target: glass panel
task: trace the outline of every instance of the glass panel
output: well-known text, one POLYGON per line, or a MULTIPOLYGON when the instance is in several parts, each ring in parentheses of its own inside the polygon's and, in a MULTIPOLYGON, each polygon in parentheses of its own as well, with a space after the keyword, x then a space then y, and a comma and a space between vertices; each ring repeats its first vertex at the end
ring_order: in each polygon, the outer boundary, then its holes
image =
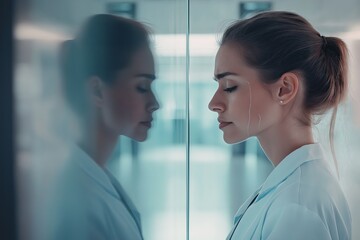
MULTIPOLYGON (((259 1, 242 2, 230 1, 225 3, 220 1, 192 1, 190 6, 191 12, 190 59, 190 130, 191 134, 190 159, 190 239, 225 239, 230 232, 233 224, 233 217, 240 206, 264 181, 273 168, 272 164, 265 156, 256 139, 252 138, 243 143, 232 145, 225 144, 222 138, 222 132, 218 129, 217 114, 209 111, 207 106, 217 87, 217 83, 213 81, 215 55, 223 32, 234 20, 249 17, 263 10, 282 10, 293 11, 305 17, 325 36, 332 35, 342 37, 348 45, 351 59, 350 68, 350 98, 340 107, 335 130, 335 148, 340 174, 340 182, 347 197, 352 214, 353 224, 353 239, 360 238, 360 231, 357 227, 360 222, 360 213, 356 204, 360 201, 359 183, 359 164, 357 152, 359 148, 359 108, 358 94, 360 90, 358 84, 359 71, 356 63, 359 62, 359 16, 358 11, 359 3, 351 0, 342 2, 306 1, 299 2, 281 1, 259 1)), ((328 135, 330 118, 327 114, 320 123, 314 129, 314 134, 329 154, 330 153, 328 135)), ((333 166, 331 153, 328 160, 333 166)))
MULTIPOLYGON (((128 195, 141 216, 142 233, 145 239, 184 239, 186 235, 186 194, 185 97, 186 4, 184 0, 164 1, 131 1, 127 2, 115 1, 81 0, 71 1, 17 0, 15 39, 16 43, 15 82, 16 87, 17 155, 19 239, 52 239, 53 233, 58 230, 61 209, 55 205, 59 200, 58 184, 64 184, 69 197, 75 194, 82 203, 70 213, 64 213, 84 220, 84 224, 91 220, 91 214, 95 214, 94 221, 99 224, 94 228, 98 230, 103 226, 107 230, 99 237, 106 239, 112 231, 122 231, 113 218, 117 218, 116 213, 123 211, 129 213, 135 219, 137 215, 124 196, 128 195), (77 117, 66 104, 62 90, 63 86, 60 65, 60 46, 65 40, 73 39, 86 19, 98 13, 108 13, 138 20, 151 29, 150 39, 152 52, 155 58, 155 72, 157 79, 151 84, 160 108, 153 114, 154 120, 146 141, 138 142, 126 136, 120 136, 106 164, 111 173, 122 186, 125 194, 104 174, 97 165, 86 164, 91 170, 91 177, 105 176, 105 185, 110 180, 109 191, 114 187, 116 191, 111 193, 121 198, 122 206, 108 203, 108 192, 97 195, 104 201, 103 206, 89 212, 90 218, 85 220, 82 210, 90 204, 99 204, 98 199, 79 194, 85 192, 70 177, 65 184, 63 174, 74 159, 70 158, 72 151, 69 145, 77 145, 70 141, 74 135, 79 134, 84 125, 73 125, 77 117), (98 214, 112 220, 101 220, 98 214), (95 168, 99 176, 92 175, 95 168)), ((93 156, 90 148, 80 144, 80 152, 93 156)), ((95 191, 97 182, 91 185, 86 183, 84 186, 95 191)), ((83 233, 88 231, 80 227, 73 229, 76 233, 83 233)), ((59 237, 64 236, 66 228, 61 228, 59 237)), ((87 128, 86 133, 92 132, 93 128, 87 128)), ((90 160, 81 154, 81 159, 90 160)), ((107 145, 102 140, 99 144, 107 145)))
MULTIPOLYGON (((152 28, 151 40, 157 78, 152 86, 161 108, 154 113, 154 121, 147 141, 139 143, 121 135, 106 166, 121 184, 141 215, 142 231, 145 239, 186 239, 186 139, 186 0, 160 1, 130 1, 125 3, 118 1, 79 0, 73 1, 17 0, 15 39, 16 47, 15 78, 17 166, 19 239, 49 239, 49 234, 56 229, 54 222, 58 216, 52 200, 59 176, 68 163, 66 159, 69 151, 67 139, 80 129, 71 125, 73 120, 63 100, 59 63, 59 46, 65 40, 73 38, 83 21, 96 13, 110 13, 139 20, 152 28)), ((224 143, 216 119, 216 114, 209 111, 207 106, 218 85, 212 80, 214 69, 214 59, 222 32, 231 21, 240 17, 247 17, 266 9, 295 11, 308 19, 322 34, 340 36, 347 42, 350 52, 350 97, 339 111, 335 133, 335 143, 341 183, 351 208, 354 227, 360 224, 360 213, 356 204, 360 201, 359 168, 356 151, 360 149, 359 142, 358 94, 360 90, 357 83, 360 46, 358 2, 349 0, 344 2, 302 1, 298 3, 285 1, 246 2, 195 1, 191 2, 190 71, 190 180, 190 239, 224 239, 231 229, 234 215, 237 209, 254 190, 258 188, 272 170, 272 166, 263 153, 256 139, 252 138, 242 144, 228 145, 224 143)), ((328 134, 329 116, 326 115, 314 132, 318 140, 328 149, 328 134)), ((353 239, 360 239, 360 230, 353 227, 353 239)))

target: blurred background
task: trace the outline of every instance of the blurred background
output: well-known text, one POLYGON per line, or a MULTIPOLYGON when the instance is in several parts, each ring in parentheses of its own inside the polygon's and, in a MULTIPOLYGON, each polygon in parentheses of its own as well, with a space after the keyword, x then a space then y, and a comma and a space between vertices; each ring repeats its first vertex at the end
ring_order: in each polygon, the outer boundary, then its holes
MULTIPOLYGON (((224 143, 216 121, 217 115, 208 110, 207 106, 218 85, 213 80, 214 60, 221 34, 227 25, 236 19, 249 17, 258 12, 269 10, 284 10, 293 11, 305 17, 324 35, 339 36, 345 40, 350 50, 350 95, 339 111, 335 134, 336 151, 339 164, 340 180, 351 208, 353 220, 353 239, 360 239, 360 209, 356 204, 360 202, 360 89, 358 64, 360 60, 360 0, 305 0, 299 1, 277 0, 271 1, 191 0, 189 6, 187 0, 139 0, 135 1, 81 0, 17 0, 14 10, 14 76, 15 126, 17 221, 19 239, 36 239, 37 234, 42 231, 47 215, 46 210, 47 198, 55 177, 62 164, 61 159, 65 152, 63 139, 72 132, 61 98, 61 81, 58 71, 58 47, 61 42, 72 37, 79 26, 87 17, 99 13, 110 13, 135 19, 149 26, 152 30, 152 45, 155 56, 157 78, 154 83, 154 89, 160 104, 160 110, 155 113, 155 123, 146 142, 140 143, 121 137, 108 166, 130 195, 142 216, 142 223, 145 240, 183 239, 206 240, 225 239, 231 228, 233 215, 245 199, 260 186, 272 169, 272 165, 263 153, 256 139, 250 139, 245 143, 230 145, 224 143)), ((315 127, 314 133, 325 149, 329 149, 327 136, 330 117, 324 116, 323 121, 315 127)), ((331 154, 328 161, 333 164, 331 154)))

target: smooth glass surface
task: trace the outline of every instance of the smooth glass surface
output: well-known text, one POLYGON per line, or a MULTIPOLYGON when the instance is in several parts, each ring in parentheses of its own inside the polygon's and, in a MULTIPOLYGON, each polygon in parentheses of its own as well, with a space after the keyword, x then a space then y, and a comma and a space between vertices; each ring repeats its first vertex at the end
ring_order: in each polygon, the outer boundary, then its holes
MULTIPOLYGON (((294 1, 278 0, 258 5, 251 3, 241 5, 239 1, 190 0, 190 29, 187 29, 187 0, 173 0, 169 1, 151 0, 127 1, 136 5, 117 5, 123 1, 91 0, 18 0, 16 10, 16 27, 14 31, 14 40, 16 45, 15 78, 17 169, 17 195, 19 239, 46 239, 47 230, 46 223, 52 220, 50 200, 56 177, 64 166, 64 159, 69 150, 65 139, 78 131, 71 123, 71 118, 62 99, 58 57, 60 44, 65 40, 72 38, 82 22, 93 14, 110 12, 139 20, 152 28, 152 48, 154 52, 157 78, 153 86, 161 108, 155 113, 153 126, 147 141, 140 143, 121 136, 107 165, 130 196, 141 214, 144 237, 149 240, 186 239, 187 207, 189 211, 190 239, 199 240, 225 239, 231 229, 234 215, 238 208, 253 191, 261 185, 273 168, 261 149, 256 139, 252 138, 242 144, 228 145, 222 140, 222 133, 218 128, 217 115, 208 109, 208 104, 217 87, 217 83, 213 79, 215 57, 222 32, 233 20, 250 16, 255 8, 293 11, 305 17, 324 35, 332 35, 342 37, 348 45, 350 54, 350 96, 339 110, 335 132, 335 144, 341 184, 347 197, 353 218, 353 239, 360 239, 360 208, 356 207, 360 200, 360 86, 359 82, 360 72, 358 65, 360 58, 360 2, 355 0, 335 1, 294 1), (189 160, 186 151, 187 119, 190 125, 189 160), (186 55, 186 30, 190 30, 190 56, 186 55), (190 78, 189 95, 189 110, 186 104, 186 78, 190 78), (190 173, 190 188, 186 189, 186 175, 190 173), (186 70, 186 57, 190 57, 190 67, 186 70), (187 191, 190 198, 190 205, 186 204, 187 191), (190 161, 190 172, 186 167, 186 160, 190 161), (191 115, 186 115, 188 109, 191 115)), ((326 150, 330 153, 328 134, 329 116, 326 115, 313 131, 326 150)), ((333 164, 332 157, 329 153, 329 163, 333 164)))
POLYGON ((145 24, 151 31, 151 46, 154 54, 157 79, 153 83, 153 89, 161 107, 154 115, 154 120, 147 141, 139 143, 121 135, 108 164, 108 168, 120 182, 136 206, 141 215, 144 239, 184 239, 186 235, 186 159, 185 136, 185 82, 186 76, 185 65, 186 1, 139 1, 131 3, 124 3, 119 1, 81 0, 71 1, 19 0, 17 4, 15 38, 16 45, 15 78, 16 91, 17 149, 18 216, 20 239, 47 239, 48 233, 47 224, 57 217, 53 213, 51 196, 57 177, 66 164, 64 160, 69 151, 66 140, 79 130, 71 124, 71 116, 62 98, 62 80, 59 73, 59 46, 64 40, 71 39, 85 19, 97 13, 111 13, 135 19, 145 24))

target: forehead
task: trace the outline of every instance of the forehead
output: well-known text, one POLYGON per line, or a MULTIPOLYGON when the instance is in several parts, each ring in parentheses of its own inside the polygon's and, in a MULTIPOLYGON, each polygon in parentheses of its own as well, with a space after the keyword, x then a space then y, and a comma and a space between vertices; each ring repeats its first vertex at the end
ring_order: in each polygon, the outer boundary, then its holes
POLYGON ((216 56, 215 63, 215 73, 218 73, 232 70, 236 72, 235 70, 240 70, 247 67, 247 65, 244 60, 242 56, 243 56, 242 53, 241 48, 233 45, 227 44, 223 44, 219 49, 216 56))
POLYGON ((214 73, 215 77, 225 73, 233 73, 234 77, 230 77, 239 80, 245 81, 253 85, 260 85, 265 86, 266 84, 262 82, 261 72, 257 69, 247 64, 243 56, 241 47, 237 46, 226 44, 220 47, 216 56, 215 65, 215 71, 214 73))
POLYGON ((147 80, 151 81, 155 79, 155 72, 154 61, 153 56, 150 50, 146 49, 139 49, 133 53, 127 66, 116 73, 117 79, 122 81, 117 81, 117 83, 121 85, 126 84, 139 82, 133 80, 147 80))
POLYGON ((151 51, 147 48, 139 48, 141 49, 136 50, 132 56, 130 62, 131 60, 129 67, 132 71, 144 73, 153 74, 154 72, 154 59, 151 51))

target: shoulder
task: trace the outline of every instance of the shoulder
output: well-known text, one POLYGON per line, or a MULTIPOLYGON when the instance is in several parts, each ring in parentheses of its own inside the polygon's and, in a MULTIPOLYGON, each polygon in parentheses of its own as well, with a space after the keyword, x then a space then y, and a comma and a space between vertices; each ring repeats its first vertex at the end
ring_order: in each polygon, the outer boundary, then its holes
POLYGON ((349 236, 351 229, 351 217, 347 202, 343 193, 337 180, 324 165, 320 160, 306 163, 297 168, 289 177, 276 188, 271 202, 266 215, 266 222, 272 224, 277 222, 282 224, 291 230, 291 226, 307 231, 315 232, 326 235, 328 233, 332 237, 341 233, 345 236, 349 236), (324 233, 316 232, 318 231, 324 231, 324 233))
POLYGON ((262 235, 264 239, 316 239, 328 240, 332 239, 328 226, 318 214, 301 205, 294 203, 289 203, 280 208, 275 211, 270 211, 267 215, 262 231, 262 235))
POLYGON ((289 203, 297 204, 308 208, 312 210, 313 207, 320 205, 323 207, 329 205, 347 205, 345 197, 337 179, 331 174, 322 160, 318 160, 314 161, 308 162, 299 167, 286 179, 276 187, 274 195, 274 203, 279 202, 280 204, 289 203))

